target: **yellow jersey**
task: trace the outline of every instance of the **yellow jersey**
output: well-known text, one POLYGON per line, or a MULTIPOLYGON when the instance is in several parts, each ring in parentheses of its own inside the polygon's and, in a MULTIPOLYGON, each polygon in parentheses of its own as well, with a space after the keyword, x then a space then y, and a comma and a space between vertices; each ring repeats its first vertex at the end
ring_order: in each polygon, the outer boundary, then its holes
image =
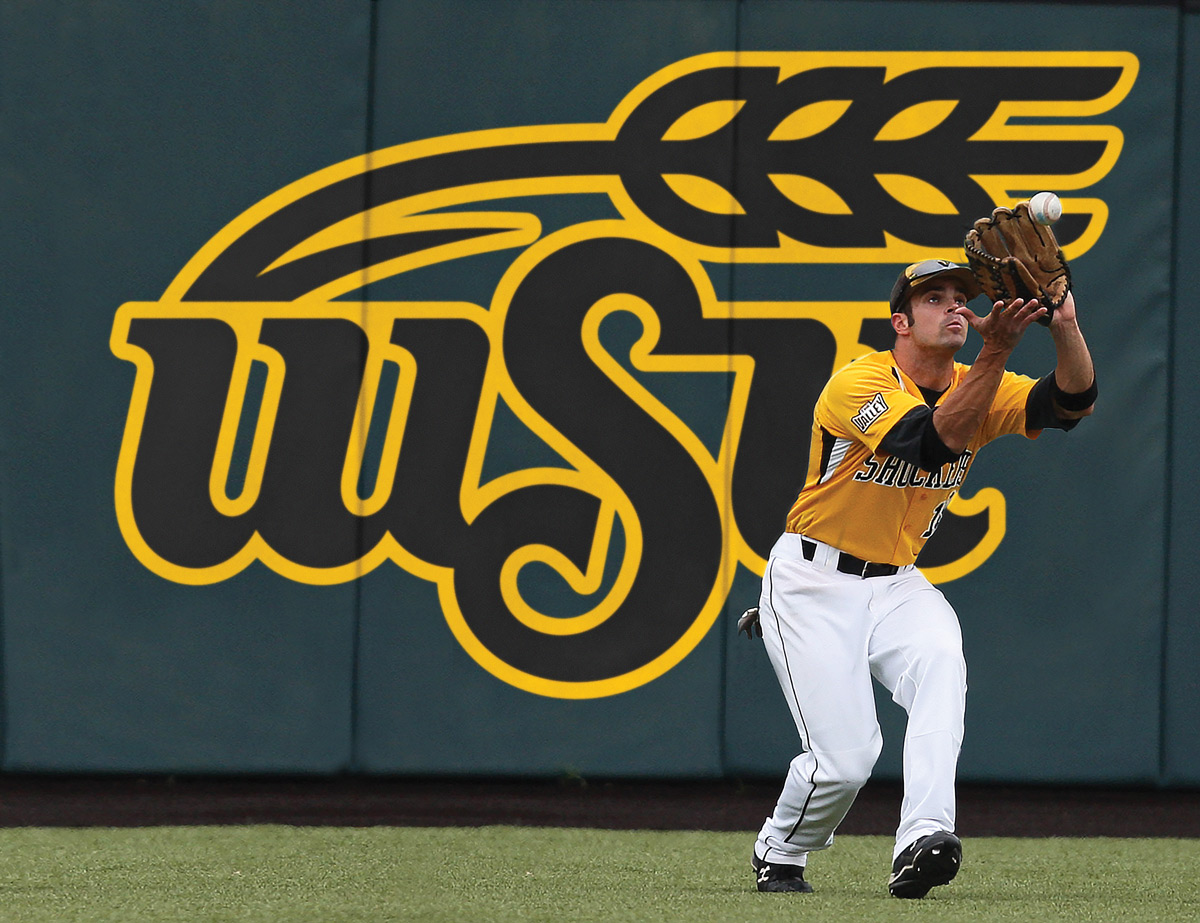
MULTIPOLYGON (((1037 380, 1006 370, 989 412, 962 455, 934 471, 927 471, 912 462, 880 451, 880 442, 903 417, 927 404, 920 388, 898 368, 891 350, 865 355, 835 373, 822 391, 815 406, 806 482, 787 517, 786 531, 805 535, 868 561, 902 566, 912 564, 940 521, 947 504, 961 486, 979 448, 1001 435, 1020 434, 1036 439, 1041 430, 1026 428, 1026 403, 1037 380)), ((958 387, 970 366, 955 362, 951 386, 937 399, 938 405, 958 387)))

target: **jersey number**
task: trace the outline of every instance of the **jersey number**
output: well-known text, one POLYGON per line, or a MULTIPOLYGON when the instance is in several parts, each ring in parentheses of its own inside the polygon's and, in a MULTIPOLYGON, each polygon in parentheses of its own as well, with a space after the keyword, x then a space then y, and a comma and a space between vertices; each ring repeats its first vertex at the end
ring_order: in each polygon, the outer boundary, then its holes
POLYGON ((928 527, 920 538, 929 539, 934 533, 938 527, 944 515, 948 505, 957 491, 953 491, 946 500, 936 506, 934 510, 928 527))

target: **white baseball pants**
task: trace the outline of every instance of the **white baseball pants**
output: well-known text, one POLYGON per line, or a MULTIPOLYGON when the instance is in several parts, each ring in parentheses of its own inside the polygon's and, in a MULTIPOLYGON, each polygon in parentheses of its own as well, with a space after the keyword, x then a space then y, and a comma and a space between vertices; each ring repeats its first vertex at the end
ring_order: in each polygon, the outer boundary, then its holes
POLYGON ((760 621, 767 650, 801 737, 801 753, 793 760, 775 810, 762 827, 754 848, 759 859, 804 866, 808 852, 830 847, 836 829, 870 775, 882 746, 872 685, 873 676, 909 714, 903 752, 904 793, 894 855, 920 837, 941 830, 954 831, 956 767, 962 741, 966 691, 966 674, 959 623, 951 606, 915 567, 906 567, 894 576, 858 577, 836 571, 838 550, 819 542, 811 562, 803 558, 800 535, 785 533, 772 549, 760 597, 760 621))

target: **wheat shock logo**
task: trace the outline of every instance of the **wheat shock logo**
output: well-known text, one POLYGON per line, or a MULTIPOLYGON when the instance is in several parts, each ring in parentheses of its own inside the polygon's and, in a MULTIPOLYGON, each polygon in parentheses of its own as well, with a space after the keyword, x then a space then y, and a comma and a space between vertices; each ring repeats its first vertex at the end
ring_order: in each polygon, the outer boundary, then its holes
MULTIPOLYGON (((776 264, 907 263, 930 256, 962 261, 962 233, 972 219, 1045 187, 1061 192, 1067 213, 1055 228, 1069 258, 1083 256, 1105 229, 1106 203, 1080 194, 1110 172, 1121 151, 1122 132, 1102 119, 1131 90, 1138 61, 1120 53, 773 53, 711 54, 678 62, 636 86, 604 123, 534 126, 440 137, 380 150, 315 173, 269 196, 225 227, 187 264, 158 301, 126 303, 116 312, 110 348, 137 371, 115 479, 116 511, 124 539, 143 565, 167 580, 200 585, 229 579, 257 560, 286 579, 317 584, 348 582, 388 562, 437 585, 447 623, 474 661, 509 684, 542 695, 582 699, 627 691, 667 672, 694 648, 722 610, 738 564, 760 573, 804 469, 811 409, 831 371, 868 350, 890 346, 887 304, 872 290, 860 301, 736 301, 722 280, 776 264), (462 297, 455 286, 491 266, 488 297, 462 297), (426 279, 423 298, 385 296, 386 285, 426 279), (563 222, 557 202, 597 212, 563 222)), ((933 580, 952 580, 979 566, 1004 536, 1004 497, 986 487, 951 504, 920 562, 933 580)))

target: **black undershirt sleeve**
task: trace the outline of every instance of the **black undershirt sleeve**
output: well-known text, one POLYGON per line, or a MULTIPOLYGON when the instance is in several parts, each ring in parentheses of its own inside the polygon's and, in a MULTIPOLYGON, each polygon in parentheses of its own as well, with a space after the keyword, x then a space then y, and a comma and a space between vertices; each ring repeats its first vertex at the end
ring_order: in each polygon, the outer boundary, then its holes
POLYGON ((936 471, 946 464, 961 458, 961 453, 956 453, 947 447, 938 434, 932 420, 933 412, 929 406, 919 406, 904 415, 881 440, 879 447, 880 452, 900 458, 928 471, 936 471))
POLYGON ((1057 429, 1069 431, 1079 424, 1079 419, 1060 420, 1055 411, 1052 394, 1052 372, 1038 381, 1031 390, 1026 400, 1026 430, 1057 429))

